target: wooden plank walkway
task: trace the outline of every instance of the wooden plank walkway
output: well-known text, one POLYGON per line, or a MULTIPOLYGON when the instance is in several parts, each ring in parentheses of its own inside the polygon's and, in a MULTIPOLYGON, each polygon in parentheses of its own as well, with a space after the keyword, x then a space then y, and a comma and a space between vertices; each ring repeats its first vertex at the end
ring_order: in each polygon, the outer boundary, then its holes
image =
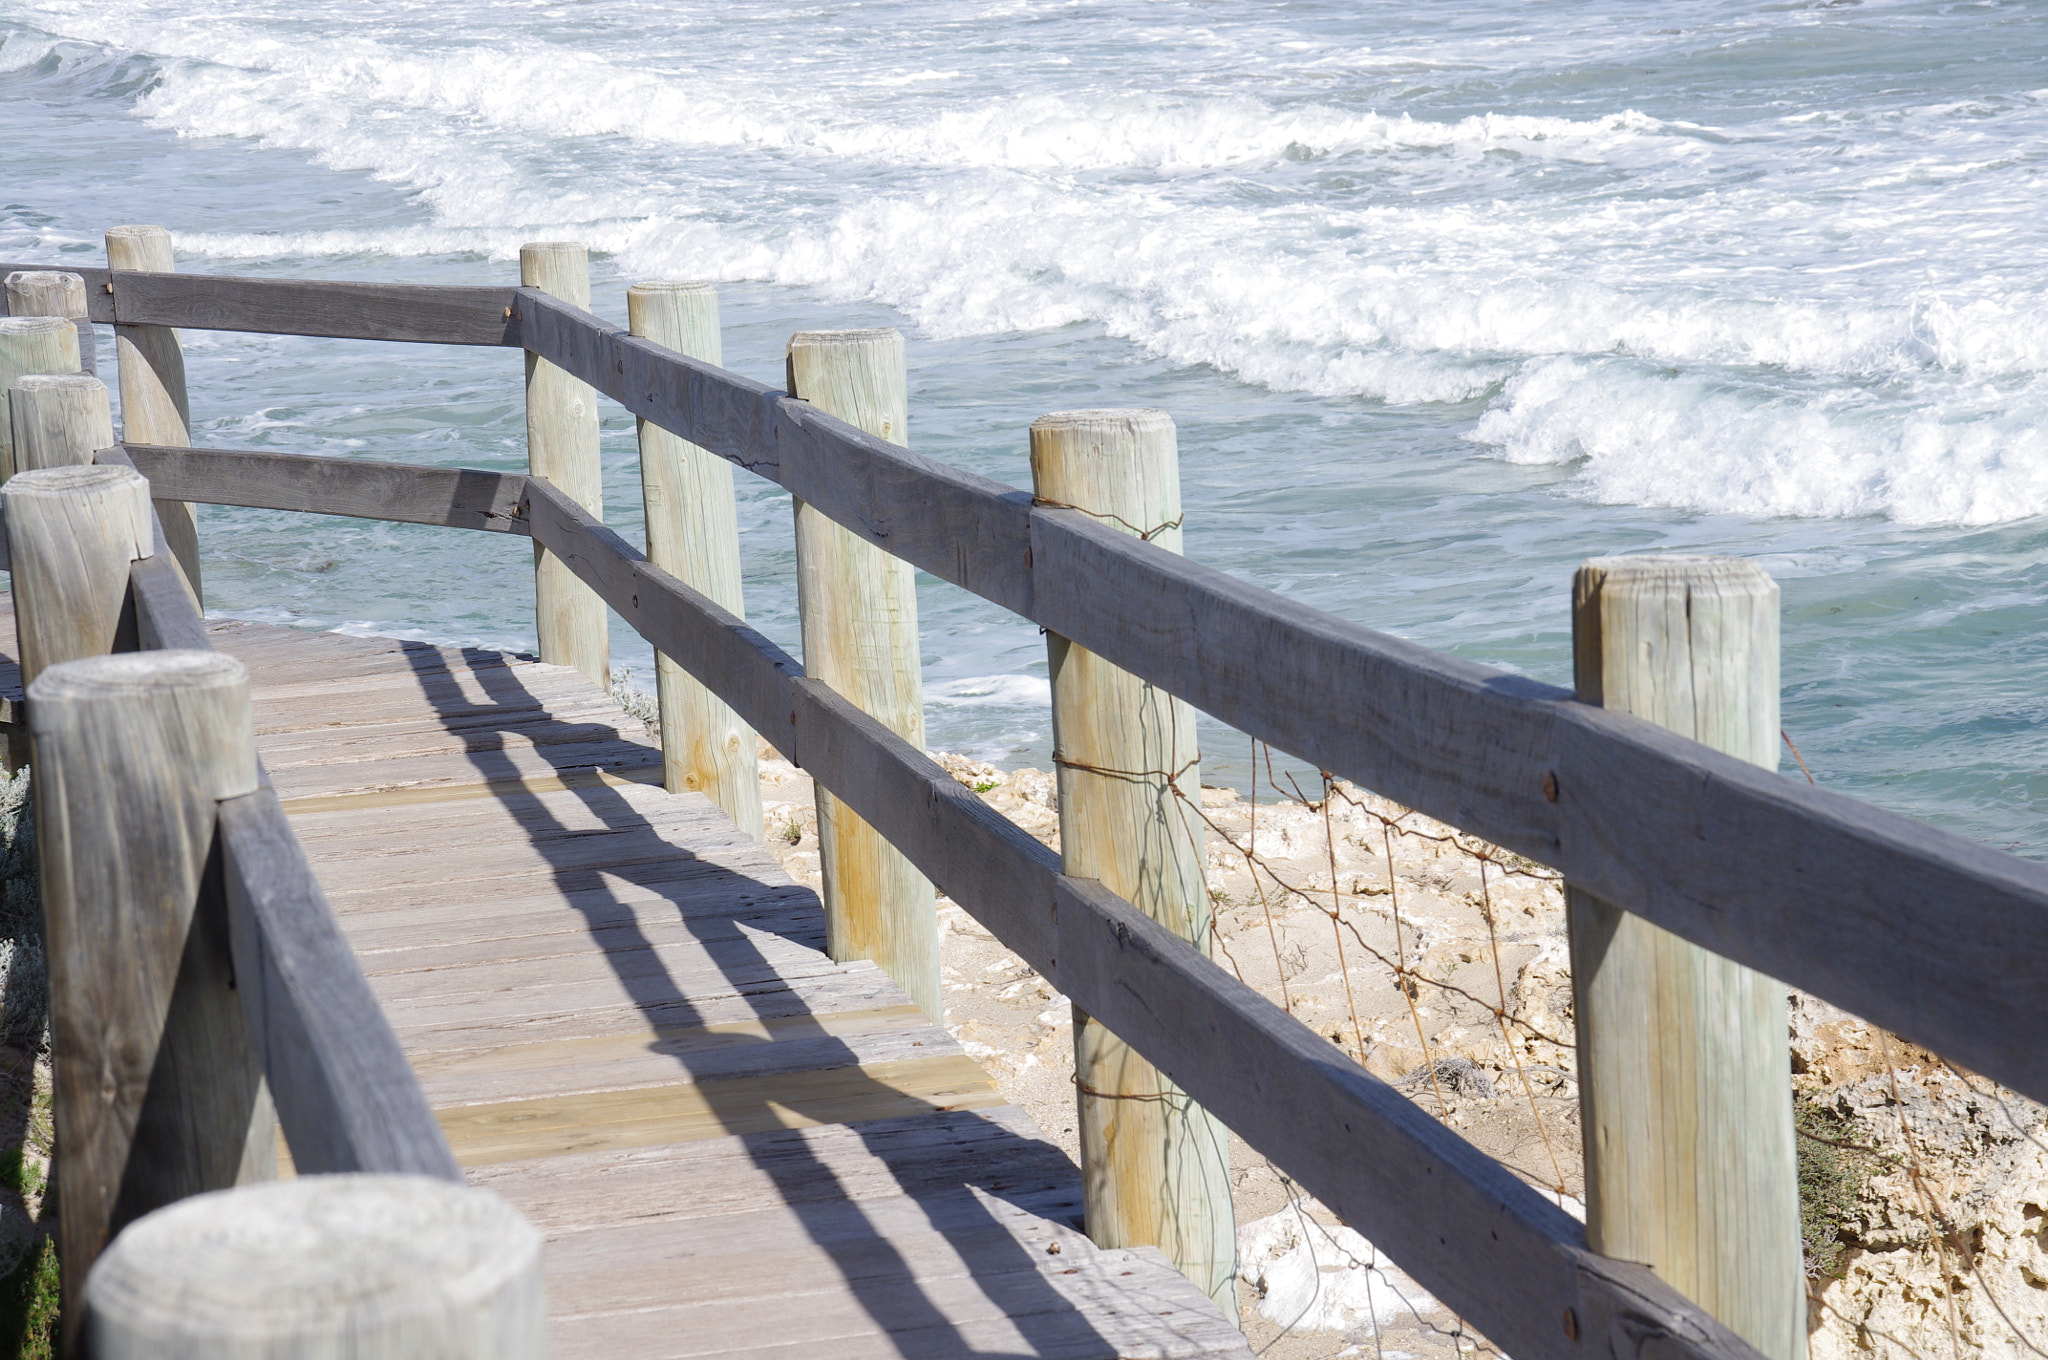
MULTIPOLYGON (((1078 1232, 1078 1172, 877 967, 826 958, 820 904, 705 798, 662 791, 659 754, 629 718, 580 673, 499 654, 216 621, 212 640, 250 669, 260 752, 311 861, 471 1180, 499 1192, 546 1231, 554 1356, 628 1360, 711 1355, 1158 1357, 1248 1355, 1242 1336, 1154 1250, 1099 1251, 1078 1232)), ((0 622, 0 691, 18 696, 11 605, 0 622)))

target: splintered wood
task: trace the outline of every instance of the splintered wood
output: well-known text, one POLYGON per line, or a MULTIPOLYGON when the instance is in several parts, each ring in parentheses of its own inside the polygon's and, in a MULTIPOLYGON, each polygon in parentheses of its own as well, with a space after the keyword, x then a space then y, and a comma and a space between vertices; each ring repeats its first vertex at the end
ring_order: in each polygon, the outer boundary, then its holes
MULTIPOLYGON (((495 1190, 544 1230, 554 1357, 1033 1355, 1082 1358, 1248 1356, 1241 1334, 1153 1249, 1100 1251, 1079 1230, 1078 1172, 877 966, 826 958, 820 904, 701 794, 664 792, 660 750, 581 673, 495 654, 216 621, 213 645, 245 662, 252 678, 259 749, 301 841, 471 1181, 495 1190)), ((11 611, 4 611, 5 689, 18 694, 11 611)))

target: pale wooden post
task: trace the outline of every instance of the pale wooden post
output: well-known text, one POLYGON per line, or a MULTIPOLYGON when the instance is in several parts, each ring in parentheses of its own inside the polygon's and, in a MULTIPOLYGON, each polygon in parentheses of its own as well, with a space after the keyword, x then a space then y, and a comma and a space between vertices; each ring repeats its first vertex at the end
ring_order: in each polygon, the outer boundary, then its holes
POLYGON ((96 340, 88 314, 88 300, 84 280, 79 274, 56 271, 17 271, 6 276, 5 285, 8 313, 13 316, 61 317, 71 321, 77 333, 81 372, 97 375, 96 340))
MULTIPOLYGON (((648 559, 735 615, 744 617, 736 510, 731 464, 643 419, 638 424, 648 559)), ((757 841, 763 834, 755 733, 722 701, 668 656, 657 653, 657 682, 666 785, 670 792, 705 792, 757 841)), ((649 282, 632 285, 627 295, 630 332, 690 357, 723 365, 717 294, 707 283, 649 282)))
MULTIPOLYGON (((593 388, 530 352, 525 355, 526 415, 530 473, 544 477, 598 519, 603 515, 598 409, 593 388)), ((607 693, 610 687, 608 617, 603 601, 557 558, 534 545, 538 647, 542 662, 578 668, 607 693)), ((524 244, 520 252, 522 285, 540 290, 586 310, 590 297, 587 250, 573 241, 524 244)))
MULTIPOLYGON (((1061 637, 1048 633, 1062 859, 1067 874, 1096 879, 1205 953, 1210 951, 1210 902, 1204 881, 1199 772, 1194 713, 1186 704, 1061 637)), ((1076 1006, 1074 1042, 1086 1229, 1104 1247, 1155 1245, 1236 1319, 1234 1219, 1228 1175, 1227 1136, 1221 1124, 1137 1053, 1076 1006)), ((1175 428, 1167 414, 1152 409, 1058 412, 1033 422, 1029 438, 1035 497, 1042 503, 1081 510, 1116 528, 1178 553, 1182 536, 1175 428)))
MULTIPOLYGON (((184 359, 179 334, 174 328, 148 325, 116 325, 115 330, 124 442, 179 447, 190 445, 190 424, 184 359)), ((134 225, 110 228, 105 235, 110 269, 168 273, 176 271, 170 234, 162 226, 134 225)), ((203 600, 195 508, 185 502, 161 500, 154 503, 170 550, 196 600, 203 600)))
POLYGON ((14 600, 23 683, 29 685, 50 665, 111 652, 119 634, 132 561, 151 555, 153 541, 147 481, 132 468, 94 465, 22 471, 0 488, 0 503, 4 503, 12 558, 11 587, 14 600))
MULTIPOLYGON (((12 316, 0 319, 0 401, 18 380, 28 375, 75 373, 80 370, 76 328, 60 317, 12 316)), ((0 419, 0 483, 11 477, 16 470, 10 423, 0 419)))
POLYGON ((7 394, 7 417, 18 471, 90 464, 97 452, 114 444, 110 397, 105 385, 97 378, 82 373, 26 376, 17 380, 7 394))
MULTIPOLYGON (((218 800, 254 792, 258 776, 247 677, 239 661, 211 651, 147 651, 63 662, 46 668, 29 686, 39 875, 47 933, 58 1195, 67 1353, 76 1354, 87 1271, 112 1236, 142 1214, 192 1194, 275 1175, 275 1127, 231 975, 228 928, 218 872, 207 873, 218 800)), ((95 468, 24 473, 6 488, 11 528, 20 482, 118 470, 95 468)), ((39 555, 51 545, 39 534, 28 547, 39 555)))
MULTIPOLYGON (((914 571, 909 564, 866 542, 800 500, 794 502, 800 619, 805 669, 921 750, 924 726, 914 571)), ((934 1021, 943 1016, 934 889, 929 882, 875 830, 821 787, 816 792, 829 953, 835 960, 874 959, 934 1021)), ((787 362, 790 393, 884 440, 907 444, 907 387, 903 338, 893 328, 799 333, 789 341, 787 362)))
POLYGON ((544 1360, 547 1347, 541 1233, 491 1192, 419 1176, 336 1174, 205 1194, 156 1211, 127 1227, 95 1265, 85 1291, 88 1338, 94 1360, 443 1360, 544 1360))
MULTIPOLYGON (((1773 1360, 1804 1360, 1806 1314, 1784 986, 1573 887, 1567 890, 1576 1003, 1590 1245, 1599 1253, 1648 1265, 1773 1360)), ((1731 754, 1775 770, 1779 740, 1779 589, 1752 563, 1727 558, 1646 556, 1592 559, 1574 579, 1574 658, 1578 699, 1636 715, 1731 754)))

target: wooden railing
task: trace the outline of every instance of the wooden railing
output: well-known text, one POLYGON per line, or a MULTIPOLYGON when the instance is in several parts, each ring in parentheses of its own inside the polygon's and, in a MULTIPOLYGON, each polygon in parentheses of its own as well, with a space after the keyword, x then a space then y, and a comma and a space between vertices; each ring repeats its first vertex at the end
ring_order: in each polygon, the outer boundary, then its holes
MULTIPOLYGON (((582 380, 645 420, 778 484, 867 543, 998 604, 1283 751, 1562 872, 1574 885, 1722 956, 1818 995, 2037 1099, 2048 1092, 2048 868, 1779 775, 1561 690, 1412 645, 1201 566, 1090 515, 914 454, 769 387, 653 343, 534 288, 435 288, 81 271, 98 322, 517 348, 582 380)), ((128 445, 157 499, 252 506, 530 535, 656 648, 714 692, 1020 956, 1508 1352, 1522 1358, 1598 1355, 1751 1356, 1755 1350, 1645 1267, 1599 1255, 1565 1212, 1124 900, 1062 870, 1060 859, 733 614, 655 565, 545 478, 263 452, 128 445)))

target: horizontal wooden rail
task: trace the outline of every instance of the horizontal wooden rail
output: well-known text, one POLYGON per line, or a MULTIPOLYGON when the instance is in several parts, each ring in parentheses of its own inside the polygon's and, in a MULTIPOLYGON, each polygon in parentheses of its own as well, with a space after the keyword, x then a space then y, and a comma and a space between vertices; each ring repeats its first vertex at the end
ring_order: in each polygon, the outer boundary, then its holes
POLYGON ((879 830, 939 886, 1083 1009, 1100 1018, 1498 1345, 1521 1357, 1645 1356, 1753 1358, 1757 1353, 1644 1268, 1591 1253, 1579 1223, 1358 1065, 1333 1054, 1327 1041, 1098 884, 1062 875, 1058 856, 990 808, 928 757, 825 686, 754 629, 659 569, 547 482, 530 478, 526 506, 536 541, 562 559, 641 635, 733 705, 741 717, 879 830))
POLYGON ((528 531, 518 509, 524 491, 525 475, 252 450, 124 445, 126 453, 151 484, 157 498, 256 508, 307 512, 526 535, 528 531))
POLYGON ((521 344, 512 308, 515 290, 509 287, 393 284, 122 271, 74 266, 59 262, 0 264, 0 276, 19 270, 57 270, 82 275, 86 284, 89 319, 95 322, 371 340, 508 347, 521 344))
MULTIPOLYGON (((247 1022, 297 1170, 302 1174, 357 1171, 427 1174, 461 1182, 460 1170, 421 1088, 289 825, 281 804, 263 775, 263 788, 218 804, 235 975, 247 1022)), ((142 648, 213 649, 204 622, 167 549, 159 521, 153 556, 135 561, 129 574, 136 635, 142 648)), ((96 461, 133 467, 127 449, 101 449, 96 461)))
POLYGON ((622 332, 556 299, 523 289, 517 305, 527 346, 654 423, 777 482, 875 544, 1064 636, 1281 750, 1561 871, 1582 887, 1716 952, 1812 992, 2036 1098, 2048 1099, 2048 1048, 2034 1039, 2048 1023, 2048 867, 1759 769, 1634 718, 1577 703, 1569 692, 1429 650, 1328 614, 1141 541, 1077 512, 1032 504, 1029 494, 924 458, 839 422, 784 394, 622 332))

